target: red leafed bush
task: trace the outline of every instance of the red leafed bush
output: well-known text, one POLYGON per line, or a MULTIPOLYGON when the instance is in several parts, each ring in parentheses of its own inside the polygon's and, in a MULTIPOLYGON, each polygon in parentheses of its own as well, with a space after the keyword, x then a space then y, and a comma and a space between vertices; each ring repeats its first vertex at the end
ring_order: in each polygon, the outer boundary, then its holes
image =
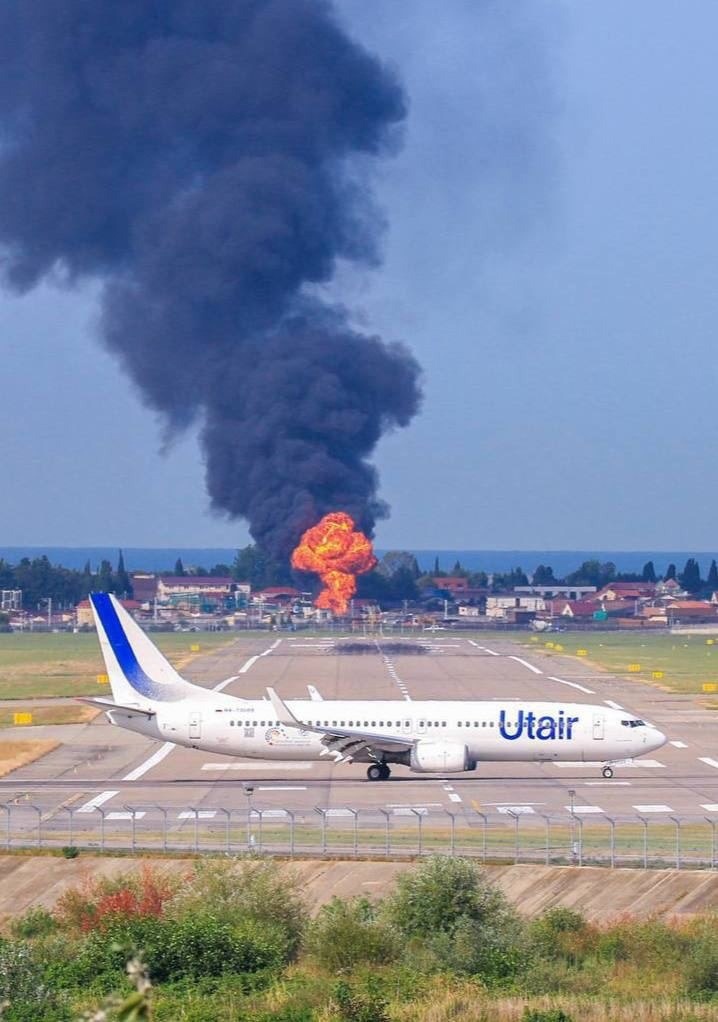
POLYGON ((78 886, 67 890, 59 899, 54 913, 58 922, 67 929, 84 933, 105 928, 119 917, 130 918, 140 916, 161 917, 167 904, 177 893, 179 882, 178 878, 144 864, 138 873, 125 875, 115 879, 86 877, 78 886))

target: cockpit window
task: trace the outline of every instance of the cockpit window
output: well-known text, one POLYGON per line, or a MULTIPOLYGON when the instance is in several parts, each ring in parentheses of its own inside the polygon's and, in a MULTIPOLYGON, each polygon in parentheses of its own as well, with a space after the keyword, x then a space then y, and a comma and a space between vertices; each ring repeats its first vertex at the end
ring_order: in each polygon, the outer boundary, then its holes
POLYGON ((646 726, 644 721, 639 719, 622 719, 621 722, 622 726, 633 728, 639 727, 646 726))

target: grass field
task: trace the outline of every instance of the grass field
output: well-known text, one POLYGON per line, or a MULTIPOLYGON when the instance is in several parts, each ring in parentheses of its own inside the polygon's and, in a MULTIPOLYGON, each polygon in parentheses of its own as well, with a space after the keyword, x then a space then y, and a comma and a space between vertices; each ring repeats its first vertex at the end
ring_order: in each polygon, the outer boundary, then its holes
POLYGON ((3 740, 0 744, 0 778, 18 768, 33 762, 59 746, 60 742, 48 740, 3 740))
POLYGON ((87 723, 100 713, 99 709, 76 702, 59 702, 54 704, 38 705, 34 703, 14 703, 9 707, 0 707, 0 728, 65 724, 87 723), (17 724, 14 717, 18 714, 30 715, 31 719, 17 724))
POLYGON ((705 635, 675 635, 667 634, 606 632, 576 633, 567 632, 540 636, 531 636, 521 633, 511 636, 527 647, 541 650, 551 656, 576 656, 578 650, 586 650, 586 654, 582 659, 614 673, 646 682, 672 691, 684 693, 703 693, 705 684, 718 684, 718 642, 709 644, 705 635), (655 672, 661 672, 663 677, 652 677, 655 672), (547 642, 555 644, 553 649, 546 646, 547 642))
MULTIPOLYGON (((105 670, 95 633, 72 634, 68 633, 50 634, 15 633, 0 635, 0 699, 32 699, 40 697, 65 697, 102 694, 108 690, 107 684, 98 684, 97 676, 103 674, 105 670)), ((176 667, 182 668, 195 656, 218 648, 236 639, 235 633, 153 633, 152 638, 176 667), (200 654, 191 652, 191 645, 200 645, 200 654)))

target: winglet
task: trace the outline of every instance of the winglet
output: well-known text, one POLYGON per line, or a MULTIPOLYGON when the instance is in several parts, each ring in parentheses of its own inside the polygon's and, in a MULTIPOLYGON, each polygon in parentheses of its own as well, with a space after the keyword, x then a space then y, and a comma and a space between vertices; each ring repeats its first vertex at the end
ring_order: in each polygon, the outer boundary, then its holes
POLYGON ((304 726, 299 722, 273 688, 267 686, 267 693, 277 719, 283 725, 287 727, 294 727, 303 728, 304 726))
POLYGON ((308 691, 311 701, 318 702, 323 700, 323 698, 314 685, 307 684, 308 691))

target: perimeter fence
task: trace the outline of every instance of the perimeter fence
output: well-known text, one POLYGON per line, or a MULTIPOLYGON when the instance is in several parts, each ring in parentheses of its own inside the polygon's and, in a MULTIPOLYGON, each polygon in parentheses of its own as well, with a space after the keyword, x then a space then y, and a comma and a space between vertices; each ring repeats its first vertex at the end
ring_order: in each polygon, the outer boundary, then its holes
POLYGON ((235 809, 135 803, 112 809, 101 806, 64 807, 47 810, 20 796, 0 804, 0 849, 80 849, 99 852, 188 854, 217 853, 238 854, 250 852, 282 856, 383 857, 409 857, 443 854, 476 858, 482 862, 563 864, 642 868, 715 869, 718 859, 718 816, 691 817, 668 814, 625 816, 529 813, 507 809, 486 813, 473 809, 412 808, 360 809, 347 806, 305 810, 248 806, 235 809))

